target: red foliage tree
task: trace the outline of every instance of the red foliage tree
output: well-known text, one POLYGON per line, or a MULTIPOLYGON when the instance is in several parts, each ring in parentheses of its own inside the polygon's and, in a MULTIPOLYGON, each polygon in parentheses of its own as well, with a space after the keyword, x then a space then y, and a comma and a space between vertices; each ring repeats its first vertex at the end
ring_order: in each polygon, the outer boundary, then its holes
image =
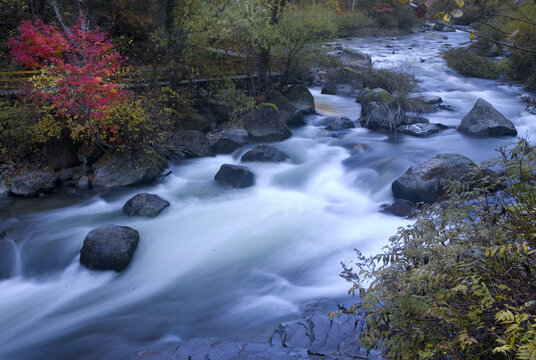
POLYGON ((47 73, 55 79, 53 88, 32 88, 28 95, 30 99, 42 104, 51 105, 55 116, 61 117, 67 115, 77 119, 79 123, 87 125, 87 129, 100 146, 104 145, 101 137, 108 132, 114 133, 118 130, 105 125, 105 112, 116 102, 124 99, 129 96, 129 92, 122 90, 118 83, 114 83, 109 79, 117 72, 122 60, 120 54, 114 50, 114 46, 103 32, 97 30, 83 31, 81 19, 67 31, 62 31, 58 27, 44 24, 40 19, 33 21, 26 20, 21 22, 16 36, 9 39, 8 43, 13 57, 16 62, 28 68, 35 68, 46 69, 47 73))

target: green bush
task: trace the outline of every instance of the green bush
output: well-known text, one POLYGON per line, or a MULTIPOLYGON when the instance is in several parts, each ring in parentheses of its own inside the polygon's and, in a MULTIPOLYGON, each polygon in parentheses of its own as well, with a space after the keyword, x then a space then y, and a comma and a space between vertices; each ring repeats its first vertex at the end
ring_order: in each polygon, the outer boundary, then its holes
MULTIPOLYGON (((499 175, 473 183, 471 188, 456 182, 450 186, 448 202, 427 207, 417 218, 415 224, 399 230, 382 253, 369 259, 359 255, 355 270, 345 265, 341 275, 353 284, 352 291, 361 294, 361 308, 365 310, 367 327, 361 341, 368 347, 381 350, 387 359, 536 359, 536 149, 522 138, 514 147, 500 149, 500 157, 488 164, 500 170, 499 175)), ((356 313, 357 304, 338 313, 356 313)))
POLYGON ((400 95, 406 97, 417 88, 417 81, 415 76, 409 70, 402 68, 396 71, 385 69, 378 69, 367 75, 365 79, 365 86, 371 88, 382 88, 390 92, 390 93, 400 95))
POLYGON ((28 105, 20 103, 16 101, 0 100, 0 158, 5 158, 11 160, 20 160, 30 155, 37 146, 36 135, 35 137, 37 119, 38 117, 33 108, 28 105))
POLYGON ((337 33, 339 37, 355 37, 362 36, 367 34, 369 29, 374 26, 374 21, 368 17, 365 13, 356 11, 352 12, 348 12, 343 14, 337 18, 337 25, 338 29, 337 33))
POLYGON ((463 75, 480 78, 489 79, 495 79, 498 77, 499 73, 494 62, 487 58, 478 55, 469 48, 457 48, 459 49, 454 49, 447 52, 443 56, 446 61, 448 66, 463 75))

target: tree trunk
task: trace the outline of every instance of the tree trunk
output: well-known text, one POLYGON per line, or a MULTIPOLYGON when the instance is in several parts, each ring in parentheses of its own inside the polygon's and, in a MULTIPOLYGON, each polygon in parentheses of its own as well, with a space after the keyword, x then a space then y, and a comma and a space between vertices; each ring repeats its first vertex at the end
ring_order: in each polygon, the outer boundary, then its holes
POLYGON ((67 26, 62 15, 57 2, 56 0, 46 0, 47 2, 53 9, 57 19, 60 25, 65 32, 70 33, 70 29, 67 26))

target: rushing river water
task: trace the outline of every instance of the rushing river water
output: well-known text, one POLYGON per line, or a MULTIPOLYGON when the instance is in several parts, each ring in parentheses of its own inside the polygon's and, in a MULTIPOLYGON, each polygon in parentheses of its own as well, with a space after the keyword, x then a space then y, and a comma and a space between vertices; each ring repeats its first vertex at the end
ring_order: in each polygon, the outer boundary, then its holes
MULTIPOLYGON (((246 146, 232 154, 183 162, 171 167, 173 174, 156 186, 131 188, 99 194, 82 200, 56 194, 45 199, 21 200, 0 212, 0 230, 13 229, 0 245, 0 258, 10 270, 10 277, 0 281, 0 360, 37 359, 128 359, 139 350, 156 347, 194 337, 214 337, 232 340, 265 338, 280 320, 297 318, 305 312, 334 310, 338 302, 353 303, 346 295, 348 284, 339 278, 340 262, 353 260, 353 247, 367 254, 377 252, 406 220, 380 213, 381 204, 392 201, 391 182, 406 171, 409 166, 439 153, 456 152, 480 162, 493 156, 495 149, 513 138, 476 139, 461 135, 452 128, 426 139, 400 135, 396 139, 358 127, 339 140, 323 129, 326 116, 346 116, 357 120, 361 107, 351 98, 321 95, 319 89, 312 89, 320 115, 307 116, 308 125, 293 131, 293 137, 277 145, 291 157, 291 162, 275 164, 254 163, 250 166, 256 175, 256 186, 238 190, 217 186, 212 179, 222 163, 238 164, 242 154, 255 145, 246 146), (79 251, 87 231, 106 223, 131 226, 140 232, 141 240, 130 267, 122 273, 91 272, 79 266, 79 251), (156 193, 172 204, 156 219, 129 218, 121 214, 121 207, 128 198, 141 191, 156 193)), ((535 139, 536 117, 525 112, 520 99, 522 88, 493 81, 465 78, 446 68, 443 60, 434 56, 448 44, 454 45, 467 40, 467 33, 448 33, 449 40, 425 40, 426 34, 402 36, 395 39, 362 39, 344 42, 370 54, 376 67, 407 68, 417 75, 423 93, 441 96, 455 111, 443 111, 426 116, 432 121, 455 127, 479 97, 484 98, 514 122, 520 135, 535 139)))

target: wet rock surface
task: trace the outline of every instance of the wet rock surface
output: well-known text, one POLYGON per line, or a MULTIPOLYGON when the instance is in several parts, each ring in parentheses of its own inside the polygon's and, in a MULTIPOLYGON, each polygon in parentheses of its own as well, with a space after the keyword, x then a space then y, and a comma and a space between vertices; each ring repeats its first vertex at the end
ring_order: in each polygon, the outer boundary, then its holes
POLYGON ((282 162, 289 159, 288 155, 276 147, 271 145, 262 144, 257 146, 243 155, 241 159, 242 162, 253 162, 257 161, 262 162, 282 162))
POLYGON ((248 167, 238 165, 224 164, 220 168, 214 179, 218 182, 224 184, 229 185, 235 188, 244 188, 249 187, 254 185, 254 175, 248 167))
POLYGON ((462 120, 457 130, 461 132, 469 135, 481 137, 490 136, 517 136, 517 131, 513 123, 509 120, 497 110, 488 102, 480 98, 476 102, 472 109, 462 120))
POLYGON ((122 208, 124 213, 130 216, 155 217, 159 215, 164 209, 170 206, 169 202, 159 197, 158 195, 146 193, 141 193, 136 195, 127 201, 122 208))
POLYGON ((263 104, 244 117, 244 124, 250 138, 257 141, 280 141, 291 137, 291 133, 288 127, 280 118, 277 108, 271 104, 263 104))
POLYGON ((405 134, 414 136, 419 137, 426 137, 439 132, 443 130, 449 128, 441 124, 419 123, 409 125, 403 125, 397 128, 397 131, 405 134))
POLYGON ((59 183, 59 178, 55 173, 45 170, 37 170, 33 171, 29 171, 21 175, 12 178, 10 186, 11 193, 17 196, 24 197, 35 197, 42 193, 48 193, 53 191, 59 183))
POLYGON ((91 270, 112 270, 118 272, 123 271, 130 263, 139 241, 139 233, 130 227, 107 224, 90 231, 85 238, 82 249, 80 251, 80 263, 84 266, 91 270))
POLYGON ((131 360, 187 360, 191 359, 228 360, 262 360, 328 359, 332 360, 369 359, 378 359, 378 353, 368 353, 359 341, 364 325, 361 316, 349 318, 345 317, 330 319, 324 315, 312 315, 299 320, 281 323, 274 331, 270 339, 264 342, 243 342, 223 341, 215 339, 193 339, 176 346, 159 350, 144 352, 134 356, 131 360))
POLYGON ((439 154, 419 164, 410 167, 407 172, 392 183, 392 189, 395 199, 403 199, 415 202, 433 203, 439 201, 445 193, 445 187, 450 180, 460 180, 464 178, 471 179, 467 176, 478 167, 470 159, 465 156, 457 154, 439 154))
POLYGON ((220 136, 212 145, 212 149, 215 153, 220 154, 230 154, 235 150, 249 142, 248 136, 248 132, 243 128, 237 127, 229 129, 223 131, 220 136))
POLYGON ((282 94, 304 115, 311 114, 315 114, 315 106, 314 99, 311 93, 308 88, 302 85, 293 85, 288 88, 284 90, 282 94))

